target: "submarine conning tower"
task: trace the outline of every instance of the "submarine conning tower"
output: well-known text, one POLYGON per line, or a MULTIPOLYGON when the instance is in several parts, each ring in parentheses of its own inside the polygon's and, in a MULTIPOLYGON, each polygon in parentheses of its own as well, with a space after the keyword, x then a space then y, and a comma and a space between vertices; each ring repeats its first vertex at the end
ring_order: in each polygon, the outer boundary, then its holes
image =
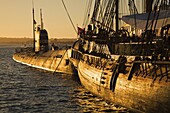
POLYGON ((34 52, 38 53, 39 52, 45 52, 49 50, 48 36, 48 32, 43 28, 43 21, 42 14, 42 10, 40 9, 41 24, 41 25, 36 26, 36 28, 35 25, 36 23, 34 17, 34 8, 33 10, 33 30, 34 34, 33 32, 34 40, 34 52), (34 30, 34 26, 35 28, 34 30))
POLYGON ((41 29, 39 26, 36 28, 35 35, 35 52, 38 52, 43 51, 44 52, 49 50, 48 39, 48 34, 46 30, 45 29, 41 29))

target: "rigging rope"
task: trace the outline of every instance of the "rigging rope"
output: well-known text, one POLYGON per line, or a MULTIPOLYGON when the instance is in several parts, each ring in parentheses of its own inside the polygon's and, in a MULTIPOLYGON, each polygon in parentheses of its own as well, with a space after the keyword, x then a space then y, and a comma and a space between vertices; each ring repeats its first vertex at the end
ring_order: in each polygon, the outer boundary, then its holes
POLYGON ((64 1, 65 0, 62 0, 63 5, 66 11, 67 15, 68 16, 71 23, 77 35, 77 33, 78 33, 75 26, 74 25, 72 20, 69 14, 65 4, 64 1))
POLYGON ((84 27, 85 23, 88 11, 87 12, 88 8, 88 0, 86 1, 86 5, 84 15, 83 25, 84 27))
MULTIPOLYGON (((159 10, 157 12, 158 14, 157 15, 155 24, 154 29, 154 34, 156 29, 156 28, 159 16, 160 12, 160 7, 159 10)), ((163 2, 164 1, 161 1, 161 5, 163 2)))
MULTIPOLYGON (((168 17, 169 13, 169 10, 166 9, 165 15, 166 15, 162 23, 162 27, 166 25, 169 19, 168 17)), ((168 5, 169 7, 170 4, 170 2, 169 4, 170 0, 169 2, 167 0, 167 4, 162 4, 164 5, 168 5)))
POLYGON ((98 15, 98 20, 101 24, 103 22, 101 22, 104 15, 105 9, 106 9, 106 5, 108 1, 106 0, 105 1, 103 0, 102 3, 101 5, 100 3, 99 9, 100 7, 99 17, 98 15))
POLYGON ((162 27, 166 25, 169 19, 168 17, 169 11, 170 10, 166 10, 165 14, 166 16, 163 21, 162 23, 162 27))
POLYGON ((90 14, 92 5, 92 0, 89 0, 88 6, 87 7, 86 14, 84 15, 86 15, 84 19, 83 27, 86 27, 90 18, 90 14))
MULTIPOLYGON (((154 22, 155 20, 158 21, 154 18, 156 18, 156 16, 158 5, 160 1, 161 0, 156 0, 156 2, 154 6, 154 13, 153 18, 151 22, 151 28, 150 29, 151 31, 154 25, 154 22)), ((149 16, 149 18, 150 18, 150 17, 149 16)), ((153 28, 153 30, 154 30, 154 29, 153 28)))

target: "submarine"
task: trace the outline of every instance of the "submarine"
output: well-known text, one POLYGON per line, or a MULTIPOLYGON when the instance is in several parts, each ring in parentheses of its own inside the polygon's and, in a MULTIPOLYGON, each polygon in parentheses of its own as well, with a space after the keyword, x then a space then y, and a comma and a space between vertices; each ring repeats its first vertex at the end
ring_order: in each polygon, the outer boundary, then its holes
POLYGON ((16 51, 13 55, 13 60, 19 63, 33 67, 45 70, 50 71, 54 73, 56 72, 58 73, 62 73, 66 74, 73 75, 74 71, 73 67, 69 60, 69 55, 70 57, 71 50, 67 47, 64 49, 55 49, 55 47, 53 44, 50 50, 49 43, 48 33, 46 29, 44 29, 43 24, 42 11, 40 8, 41 25, 36 26, 37 23, 36 22, 34 18, 34 7, 33 10, 33 47, 29 48, 22 48, 16 51))

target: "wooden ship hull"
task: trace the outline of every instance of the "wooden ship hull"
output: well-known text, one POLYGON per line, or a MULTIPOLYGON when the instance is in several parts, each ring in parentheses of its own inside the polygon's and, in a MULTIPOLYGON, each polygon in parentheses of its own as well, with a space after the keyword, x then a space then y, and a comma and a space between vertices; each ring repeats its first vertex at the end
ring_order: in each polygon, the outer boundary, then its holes
POLYGON ((77 50, 73 48, 72 49, 71 47, 69 60, 77 71, 78 67, 78 66, 81 56, 82 58, 82 52, 77 50))
POLYGON ((29 66, 42 69, 53 72, 57 72, 69 74, 73 74, 74 69, 73 68, 70 62, 69 61, 68 55, 69 51, 68 53, 69 50, 50 50, 41 54, 36 54, 33 52, 18 52, 13 55, 13 59, 17 62, 28 65, 29 66))
MULTIPOLYGON (((120 18, 119 13, 120 13, 119 9, 121 9, 119 4, 121 0, 109 0, 107 1, 95 0, 94 6, 94 10, 92 14, 91 18, 88 25, 83 28, 78 28, 79 38, 79 44, 74 44, 71 55, 73 64, 77 69, 79 78, 81 83, 84 87, 95 95, 97 95, 107 100, 122 106, 124 106, 137 112, 158 113, 168 113, 170 110, 170 69, 170 45, 169 47, 170 38, 169 37, 170 25, 166 24, 161 28, 160 33, 156 32, 158 23, 162 24, 161 18, 162 19, 168 18, 164 16, 159 16, 160 11, 163 7, 167 5, 165 2, 167 0, 162 0, 161 5, 158 4, 152 1, 146 0, 148 8, 147 12, 147 17, 143 17, 146 21, 146 23, 142 24, 143 30, 141 34, 137 35, 137 21, 131 22, 136 24, 133 26, 129 26, 135 30, 129 29, 132 34, 130 34, 127 29, 122 26, 122 28, 119 27, 120 18), (153 5, 157 6, 155 10, 151 14, 153 5), (151 18, 153 13, 155 18, 151 18)), ((141 17, 136 13, 138 12, 134 0, 129 0, 128 4, 130 9, 130 15, 136 20, 136 18, 141 17)))
POLYGON ((78 65, 78 74, 82 85, 88 90, 94 94, 99 96, 107 100, 122 106, 124 106, 128 108, 137 112, 147 112, 152 113, 150 112, 156 113, 154 112, 164 113, 168 113, 169 110, 170 112, 169 104, 170 106, 170 83, 169 79, 170 73, 170 64, 166 65, 160 65, 155 64, 155 65, 152 65, 152 63, 144 63, 140 65, 140 69, 133 74, 132 73, 132 67, 134 66, 127 66, 130 64, 125 64, 127 65, 126 70, 126 74, 120 73, 118 73, 119 66, 122 66, 114 59, 102 59, 99 57, 97 57, 89 55, 84 55, 84 57, 88 57, 89 60, 80 60, 79 64, 78 65), (151 66, 149 67, 151 68, 146 70, 146 67, 142 68, 145 65, 151 66), (97 64, 101 61, 102 63, 103 61, 103 66, 97 64), (154 69, 155 66, 156 65, 159 67, 161 68, 154 69))

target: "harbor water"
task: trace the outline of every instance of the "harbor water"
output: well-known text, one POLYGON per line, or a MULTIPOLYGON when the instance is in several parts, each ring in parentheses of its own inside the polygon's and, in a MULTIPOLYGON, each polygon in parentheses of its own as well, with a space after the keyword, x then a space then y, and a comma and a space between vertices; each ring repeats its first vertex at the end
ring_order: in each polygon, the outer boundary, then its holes
POLYGON ((43 112, 50 113, 76 113, 99 112, 103 113, 108 112, 119 113, 126 112, 124 113, 131 112, 127 109, 119 106, 109 102, 107 102, 91 94, 90 92, 83 88, 83 86, 71 76, 57 73, 48 72, 43 70, 37 69, 20 64, 13 61, 12 56, 15 51, 16 46, 0 46, 0 113, 43 113, 43 112))

